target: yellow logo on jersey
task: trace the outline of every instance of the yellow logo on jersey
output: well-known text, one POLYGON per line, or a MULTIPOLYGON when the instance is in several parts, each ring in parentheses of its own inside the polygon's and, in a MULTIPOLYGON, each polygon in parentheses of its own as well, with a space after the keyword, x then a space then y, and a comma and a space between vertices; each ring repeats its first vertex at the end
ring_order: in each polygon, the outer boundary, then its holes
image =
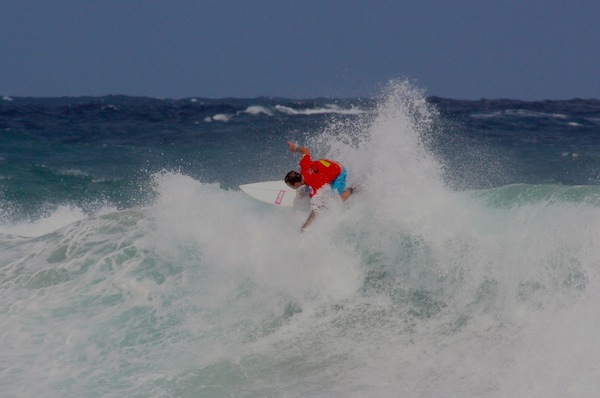
POLYGON ((331 163, 326 160, 322 159, 318 161, 326 167, 330 167, 331 165, 331 163))

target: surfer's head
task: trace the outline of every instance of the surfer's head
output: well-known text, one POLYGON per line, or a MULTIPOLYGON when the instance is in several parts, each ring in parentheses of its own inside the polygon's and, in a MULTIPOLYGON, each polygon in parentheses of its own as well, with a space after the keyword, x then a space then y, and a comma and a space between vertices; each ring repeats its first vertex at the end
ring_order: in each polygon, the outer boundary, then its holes
POLYGON ((285 182, 289 187, 294 188, 294 189, 299 187, 298 183, 299 184, 302 185, 302 182, 303 183, 301 174, 295 171, 290 171, 285 177, 285 182))

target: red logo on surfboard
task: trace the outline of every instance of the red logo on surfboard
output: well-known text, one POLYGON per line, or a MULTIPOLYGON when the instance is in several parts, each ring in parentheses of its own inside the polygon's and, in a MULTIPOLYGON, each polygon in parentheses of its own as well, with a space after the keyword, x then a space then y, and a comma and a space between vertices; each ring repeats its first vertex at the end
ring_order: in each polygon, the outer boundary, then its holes
POLYGON ((286 192, 285 190, 280 190, 276 199, 275 204, 280 205, 282 202, 284 196, 286 192))

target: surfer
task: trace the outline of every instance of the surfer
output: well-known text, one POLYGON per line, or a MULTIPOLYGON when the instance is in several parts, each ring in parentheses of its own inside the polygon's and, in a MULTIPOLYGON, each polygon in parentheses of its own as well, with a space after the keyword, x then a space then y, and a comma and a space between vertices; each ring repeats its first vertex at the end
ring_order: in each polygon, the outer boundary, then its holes
POLYGON ((300 173, 291 170, 285 177, 285 183, 291 188, 296 189, 304 185, 308 186, 308 193, 311 199, 311 211, 301 230, 304 231, 312 222, 318 213, 318 209, 322 206, 327 192, 332 192, 339 195, 343 202, 354 192, 354 188, 350 187, 346 189, 346 169, 339 163, 329 159, 320 159, 316 161, 311 160, 308 148, 302 147, 289 140, 288 145, 290 152, 298 152, 302 155, 299 163, 300 169, 300 173), (328 185, 331 189, 321 189, 328 185))

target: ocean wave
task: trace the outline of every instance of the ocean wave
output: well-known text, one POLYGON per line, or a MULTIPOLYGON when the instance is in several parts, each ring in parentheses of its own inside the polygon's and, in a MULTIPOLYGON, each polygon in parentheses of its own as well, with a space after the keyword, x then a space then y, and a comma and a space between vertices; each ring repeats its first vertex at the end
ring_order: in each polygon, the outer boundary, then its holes
MULTIPOLYGON (((0 313, 5 364, 2 394, 9 396, 291 396, 397 397, 400 390, 414 396, 464 396, 491 397, 523 395, 568 396, 577 391, 592 397, 597 389, 596 365, 599 359, 597 303, 600 297, 600 202, 597 187, 515 184, 477 191, 457 191, 447 187, 444 164, 431 141, 440 131, 439 108, 408 82, 391 81, 370 117, 325 121, 301 139, 318 154, 341 161, 348 170, 348 183, 362 186, 346 203, 330 202, 306 232, 298 231, 308 214, 302 209, 276 209, 211 180, 207 172, 166 171, 152 174, 150 199, 141 207, 90 212, 78 205, 54 208, 42 216, 17 224, 3 223, 0 236, 0 297, 6 305, 0 313)), ((275 170, 298 162, 282 149, 248 165, 237 161, 251 150, 265 147, 264 135, 257 147, 248 147, 245 130, 243 148, 232 152, 233 139, 208 146, 209 151, 224 151, 202 163, 259 180, 257 169, 275 170)), ((249 109, 248 101, 234 107, 202 109, 198 114, 235 114, 249 109)), ((194 126, 192 137, 200 141, 207 132, 194 126)), ((240 118, 276 120, 261 113, 240 118)), ((292 136, 299 128, 294 124, 283 131, 292 136)))
POLYGON ((255 105, 251 105, 245 110, 237 113, 246 113, 252 115, 257 115, 264 114, 269 116, 273 116, 273 112, 266 107, 265 106, 255 105))
POLYGON ((279 105, 275 105, 274 109, 279 112, 290 115, 312 115, 331 114, 354 115, 359 115, 369 113, 369 111, 364 110, 356 108, 344 109, 334 104, 328 104, 323 108, 318 108, 310 109, 312 108, 298 109, 287 106, 279 105))
POLYGON ((259 105, 254 105, 248 106, 244 111, 238 111, 234 114, 218 114, 204 118, 204 122, 211 122, 215 121, 222 122, 227 122, 231 121, 233 117, 245 114, 256 116, 262 115, 269 116, 273 116, 275 112, 277 112, 293 116, 306 116, 331 114, 350 115, 360 115, 368 113, 372 113, 372 111, 365 110, 353 107, 348 109, 342 108, 334 104, 327 104, 323 107, 298 109, 289 106, 279 105, 275 105, 272 110, 267 107, 259 105))
POLYGON ((63 227, 78 221, 83 220, 91 216, 96 216, 110 213, 115 211, 114 207, 102 207, 91 213, 90 213, 75 205, 61 205, 50 211, 46 214, 36 219, 21 221, 16 223, 4 220, 0 225, 0 233, 22 236, 23 237, 38 237, 55 231, 63 227))
POLYGON ((203 120, 206 122, 211 122, 215 121, 220 122, 228 122, 232 119, 233 115, 227 114, 215 114, 215 115, 211 117, 207 117, 203 120))
POLYGON ((500 118, 504 117, 509 118, 544 118, 559 119, 563 120, 568 118, 569 116, 565 114, 554 113, 550 113, 520 109, 505 109, 487 113, 474 113, 470 114, 470 117, 475 118, 500 118))
MULTIPOLYGON (((179 173, 159 173, 156 177, 157 199, 149 208, 109 212, 99 216, 61 217, 64 224, 30 239, 0 234, 3 298, 11 301, 10 311, 0 313, 11 346, 2 351, 16 372, 4 391, 14 395, 25 380, 30 391, 56 397, 74 391, 78 396, 156 394, 184 395, 208 393, 207 380, 220 389, 277 395, 292 388, 292 396, 325 395, 363 396, 365 389, 376 396, 393 397, 398 391, 385 383, 386 377, 402 378, 402 385, 437 397, 460 380, 470 393, 485 393, 491 384, 508 391, 525 378, 512 372, 553 359, 554 355, 574 349, 587 364, 597 358, 595 349, 583 354, 576 342, 568 343, 562 338, 573 333, 594 342, 593 333, 579 332, 580 322, 563 322, 583 316, 587 327, 595 328, 600 322, 589 316, 598 292, 595 254, 597 245, 594 225, 600 218, 598 207, 588 205, 587 197, 546 200, 544 194, 534 193, 534 200, 521 200, 522 194, 542 187, 506 186, 506 192, 448 193, 436 200, 421 196, 416 200, 386 200, 380 192, 360 192, 343 207, 330 207, 304 235, 297 230, 306 213, 295 209, 276 211, 236 191, 200 182, 179 173), (502 195, 511 206, 490 205, 490 195, 502 195), (53 374, 53 383, 40 373, 50 367, 66 370, 53 374), (368 386, 355 382, 358 372, 369 377, 368 386), (428 374, 444 372, 443 381, 428 374), (496 371, 511 377, 496 378, 496 371), (546 342, 561 341, 556 347, 546 342)), ((550 371, 552 379, 580 371, 565 364, 550 371)))
MULTIPOLYGON (((473 191, 470 195, 480 199, 489 206, 495 208, 509 208, 531 204, 543 205, 572 204, 576 206, 583 205, 587 205, 600 208, 600 187, 596 186, 573 186, 549 184, 514 184, 485 190, 473 191)), ((567 153, 562 156, 577 157, 577 154, 567 153)))

